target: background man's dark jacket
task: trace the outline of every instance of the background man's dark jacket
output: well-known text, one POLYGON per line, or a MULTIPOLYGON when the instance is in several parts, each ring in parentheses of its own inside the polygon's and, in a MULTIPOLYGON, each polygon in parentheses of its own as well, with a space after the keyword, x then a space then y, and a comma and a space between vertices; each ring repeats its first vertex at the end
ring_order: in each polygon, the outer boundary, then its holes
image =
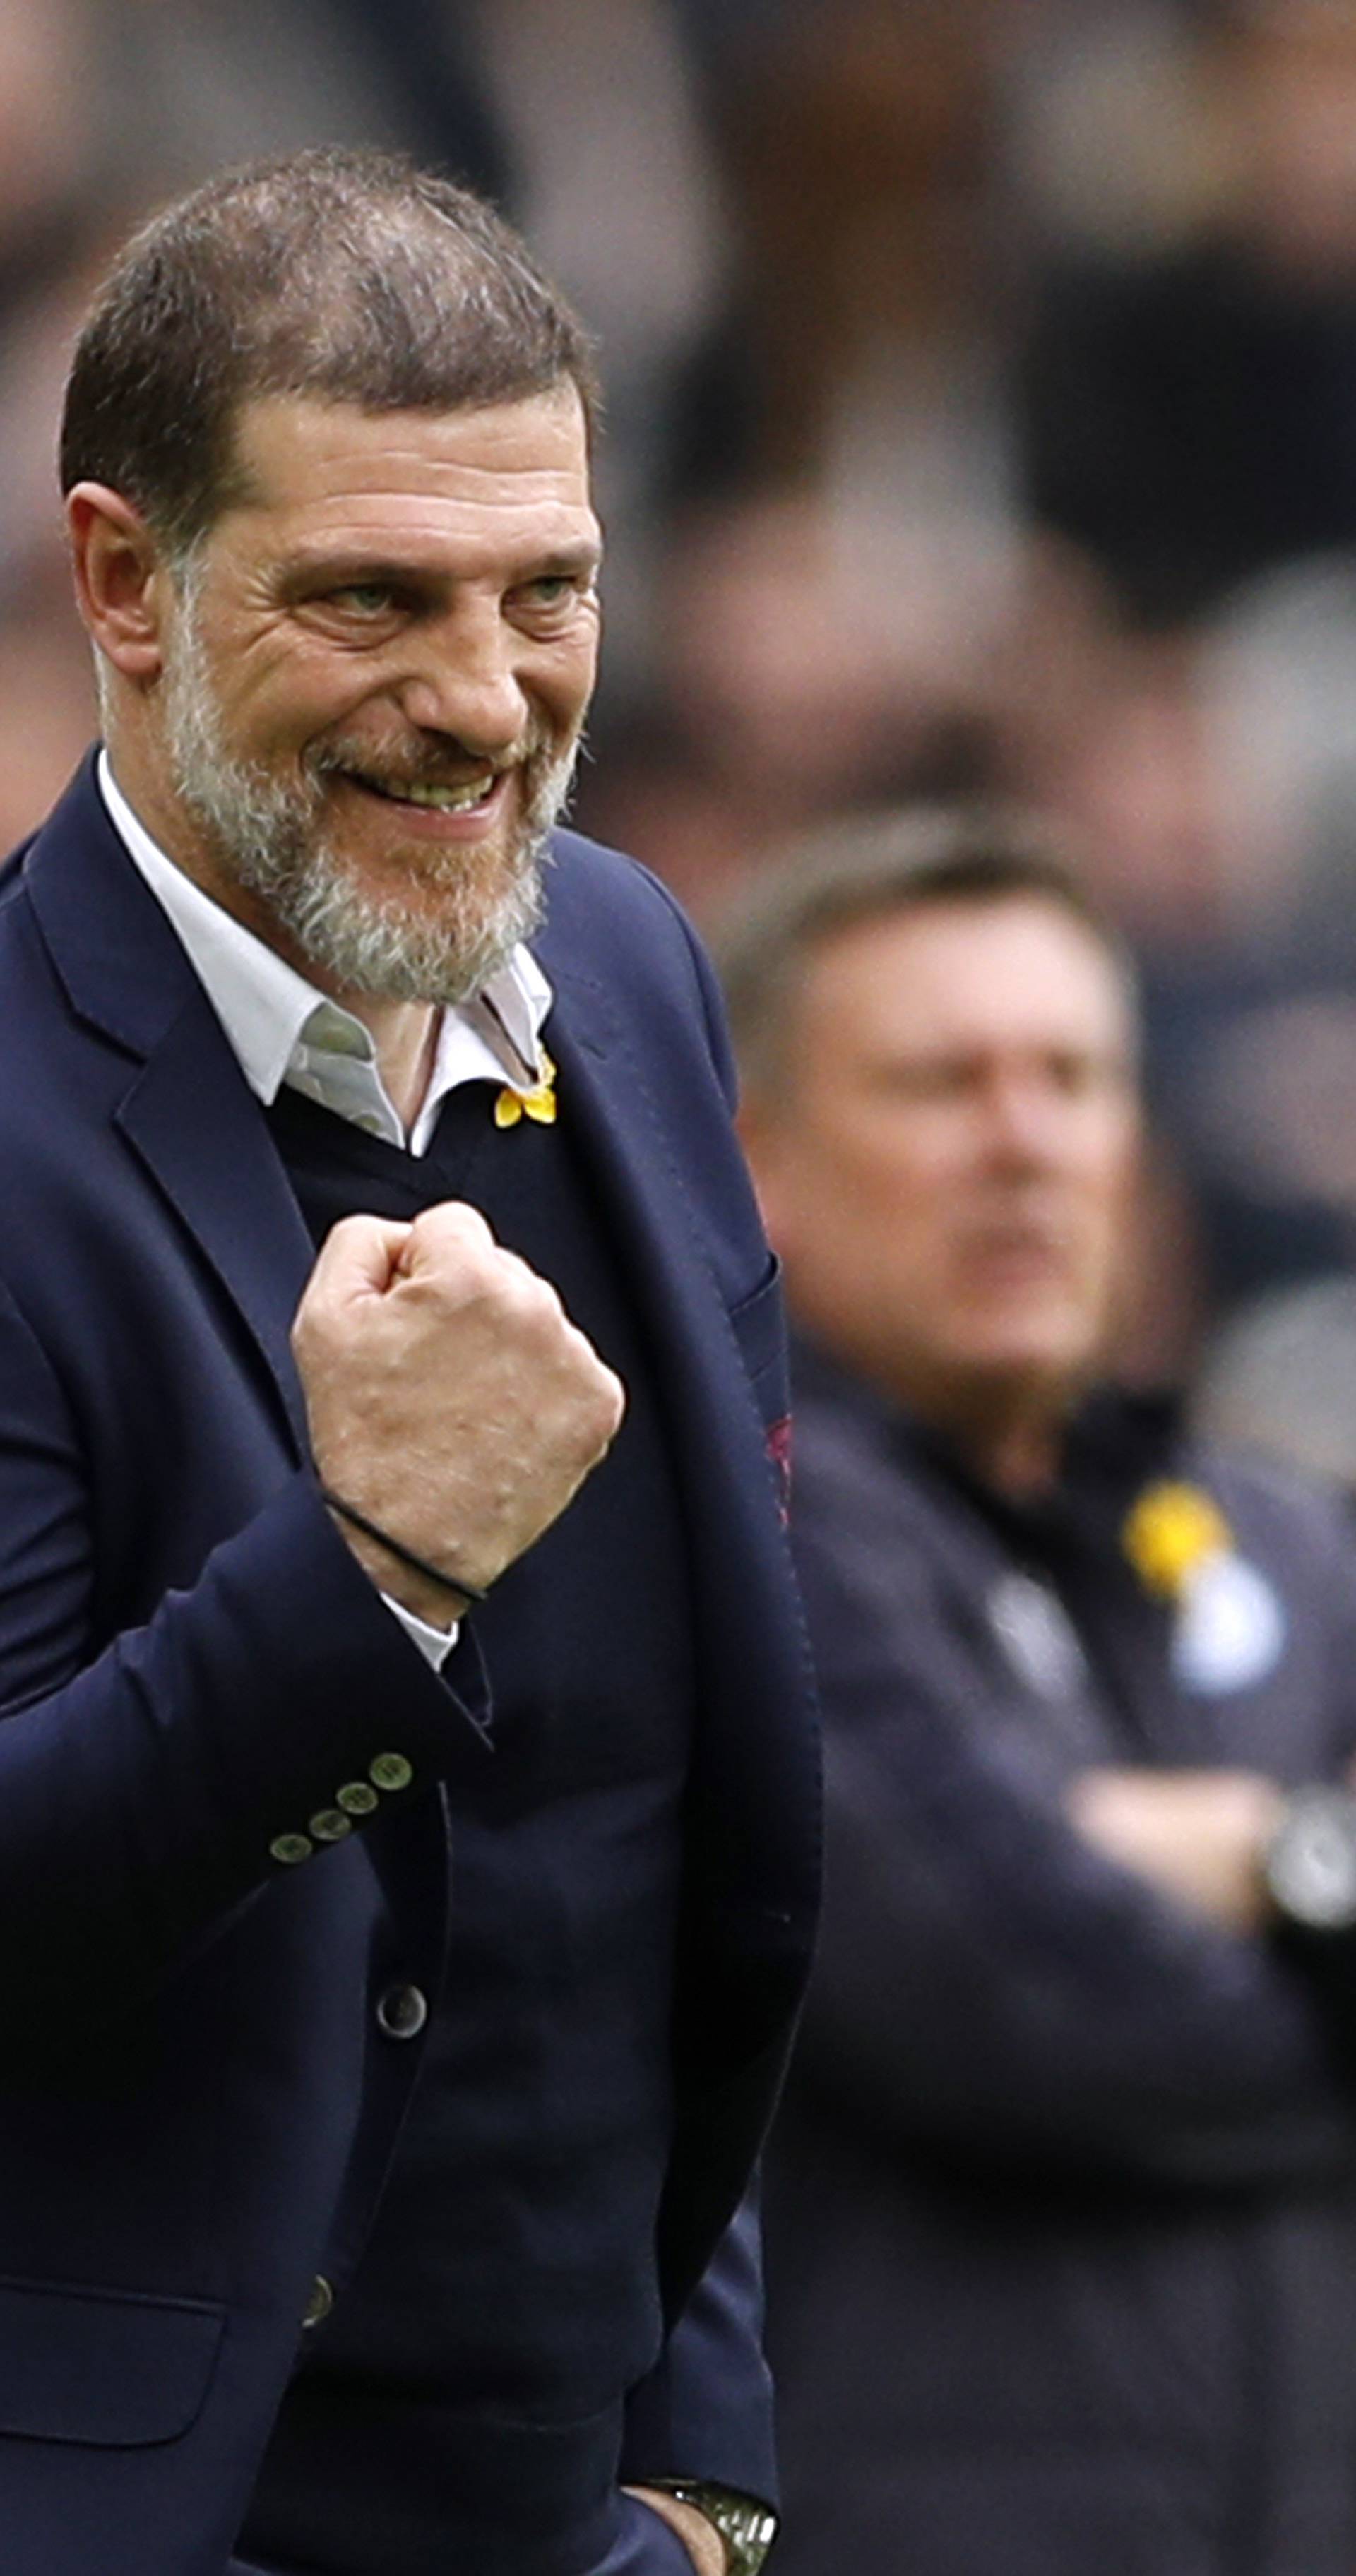
POLYGON ((1061 1819, 1062 1785, 1090 1763, 1252 1766, 1293 1782, 1340 1773, 1356 1736, 1356 1580, 1345 1512, 1279 1476, 1187 1450, 1166 1412, 1092 1408, 1075 1447, 1062 1509, 1021 1515, 994 1508, 868 1392, 808 1355, 798 1388, 797 1547, 825 1699, 829 1811, 825 1927, 797 2069, 769 2159, 768 2242, 773 2361, 780 2374, 788 2530, 780 2576, 1221 2576, 1349 2576, 1356 2559, 1356 2106, 1303 1979, 1264 1943, 1232 1939, 1092 1853, 1061 1819), (1166 1475, 1200 1482, 1219 1500, 1246 1568, 1194 1628, 1147 1592, 1123 1550, 1124 1514, 1146 1483, 1166 1475))
MULTIPOLYGON (((472 1622, 442 1681, 419 1658, 337 1536, 311 1482, 287 1331, 313 1252, 266 1125, 177 939, 120 847, 87 768, 0 895, 0 1193, 0 1949, 0 2562, 7 2576, 221 2576, 320 2273, 340 2303, 362 2250, 426 2042, 388 2040, 375 2008, 393 1978, 436 1994, 447 1923, 448 1818, 461 1765, 491 1761, 472 1622), (295 1867, 270 1849, 365 1780, 380 1784, 378 1811, 295 1867)), ((696 1608, 699 1692, 688 1801, 688 1901, 679 1932, 672 2157, 658 2231, 654 2369, 617 2409, 618 2474, 636 2479, 678 2468, 760 2490, 772 2476, 754 2269, 731 2227, 781 2068, 805 1960, 815 1880, 816 1806, 804 1663, 765 1440, 786 1409, 777 1294, 727 1119, 724 1051, 697 952, 668 899, 628 863, 564 836, 542 955, 557 994, 549 1044, 664 1371, 696 1608)), ((608 1568, 585 1615, 607 1619, 608 1568)))

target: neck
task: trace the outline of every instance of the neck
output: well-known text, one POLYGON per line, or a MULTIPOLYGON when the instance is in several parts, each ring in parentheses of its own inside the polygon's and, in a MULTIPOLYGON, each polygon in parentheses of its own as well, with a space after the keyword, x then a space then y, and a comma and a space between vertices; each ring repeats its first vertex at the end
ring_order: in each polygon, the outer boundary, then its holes
POLYGON ((957 1444, 976 1477, 996 1492, 1015 1500, 1034 1498, 1051 1490, 1057 1481, 1061 1459, 1063 1422, 1047 1418, 1021 1417, 973 1426, 957 1435, 957 1444))
POLYGON ((166 797, 136 735, 110 719, 105 730, 110 764, 118 788, 158 848, 207 895, 320 990, 363 1023, 372 1037, 382 1082, 399 1118, 408 1130, 426 1095, 436 1050, 440 1010, 427 1002, 390 1000, 345 990, 316 967, 275 919, 262 898, 236 880, 191 827, 179 801, 166 797))
MULTIPOLYGON (((440 1013, 438 1007, 422 1002, 388 1001, 325 987, 330 998, 363 1023, 373 1039, 381 1081, 404 1129, 412 1127, 427 1093, 437 1047, 440 1013)), ((316 981, 314 970, 302 968, 316 981)))
POLYGON ((404 1127, 409 1128, 422 1105, 431 1076, 441 1016, 440 1007, 427 1001, 390 999, 346 988, 307 955, 258 897, 217 871, 210 881, 199 873, 197 880, 211 896, 322 993, 362 1023, 372 1038, 382 1083, 404 1127))
POLYGON ((895 1390, 918 1421, 944 1435, 979 1482, 1013 1500, 1033 1499, 1055 1487, 1061 1473, 1065 1430, 1075 1390, 1047 1379, 997 1386, 992 1379, 980 1382, 897 1386, 895 1390))
POLYGON ((321 992, 363 1024, 372 1038, 382 1083, 403 1126, 408 1130, 422 1105, 431 1076, 441 1015, 439 1006, 428 1002, 390 999, 348 989, 314 962, 274 917, 269 907, 249 889, 241 886, 220 870, 198 868, 184 870, 217 902, 321 992))

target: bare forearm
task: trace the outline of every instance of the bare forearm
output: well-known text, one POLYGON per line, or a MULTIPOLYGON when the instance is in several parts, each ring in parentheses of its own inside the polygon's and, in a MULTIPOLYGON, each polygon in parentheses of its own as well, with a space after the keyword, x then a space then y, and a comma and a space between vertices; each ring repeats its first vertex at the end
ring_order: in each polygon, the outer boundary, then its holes
POLYGON ((1085 1840, 1174 1899, 1242 1936, 1264 1930, 1272 1911, 1264 1874, 1265 1857, 1282 1812, 1283 1794, 1275 1782, 1255 1773, 1220 1771, 1139 1772, 1108 1769, 1084 1773, 1069 1790, 1068 1814, 1085 1840))

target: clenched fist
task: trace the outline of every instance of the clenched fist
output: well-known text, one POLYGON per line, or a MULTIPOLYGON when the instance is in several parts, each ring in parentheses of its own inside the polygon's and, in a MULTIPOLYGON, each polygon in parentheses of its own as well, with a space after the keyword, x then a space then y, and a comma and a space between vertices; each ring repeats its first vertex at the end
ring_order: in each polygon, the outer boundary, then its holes
MULTIPOLYGON (((361 1215, 340 1222, 325 1243, 298 1309, 292 1335, 320 1478, 352 1506, 433 1564, 484 1589, 554 1521, 605 1454, 621 1422, 626 1398, 621 1383, 568 1318, 554 1289, 517 1256, 499 1246, 477 1210, 449 1201, 404 1225, 361 1215)), ((424 1618, 444 1625, 456 1609, 449 1597, 344 1521, 342 1534, 381 1589, 424 1618)))

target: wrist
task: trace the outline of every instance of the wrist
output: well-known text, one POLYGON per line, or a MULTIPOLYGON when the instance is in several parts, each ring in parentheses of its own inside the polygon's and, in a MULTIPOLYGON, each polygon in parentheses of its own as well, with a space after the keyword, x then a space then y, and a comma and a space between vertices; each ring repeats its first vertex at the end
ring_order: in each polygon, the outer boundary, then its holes
POLYGON ((759 2576, 778 2529, 778 2516, 759 2500, 715 2482, 674 2478, 658 2480, 653 2486, 628 2489, 664 2516, 685 2540, 701 2576, 743 2576, 759 2576), (697 2517, 697 2523, 684 2530, 675 2517, 681 2508, 697 2517), (703 2555, 688 2533, 696 2529, 703 2555), (706 2536, 701 2535, 699 2525, 706 2525, 706 2536))
POLYGON ((443 1569, 414 1550, 410 1545, 321 1480, 318 1491, 340 1535, 379 1590, 425 1624, 444 1627, 461 1619, 473 1603, 485 1600, 486 1592, 452 1571, 443 1569))
POLYGON ((1341 1787, 1318 1785, 1295 1790, 1285 1801, 1264 1859, 1265 1882, 1274 1917, 1282 1928, 1322 1940, 1356 1930, 1356 1796, 1341 1787))
POLYGON ((715 2527, 697 2506, 662 2489, 641 2487, 626 2490, 671 2528, 684 2546, 698 2576, 731 2576, 729 2555, 725 2541, 715 2527))

